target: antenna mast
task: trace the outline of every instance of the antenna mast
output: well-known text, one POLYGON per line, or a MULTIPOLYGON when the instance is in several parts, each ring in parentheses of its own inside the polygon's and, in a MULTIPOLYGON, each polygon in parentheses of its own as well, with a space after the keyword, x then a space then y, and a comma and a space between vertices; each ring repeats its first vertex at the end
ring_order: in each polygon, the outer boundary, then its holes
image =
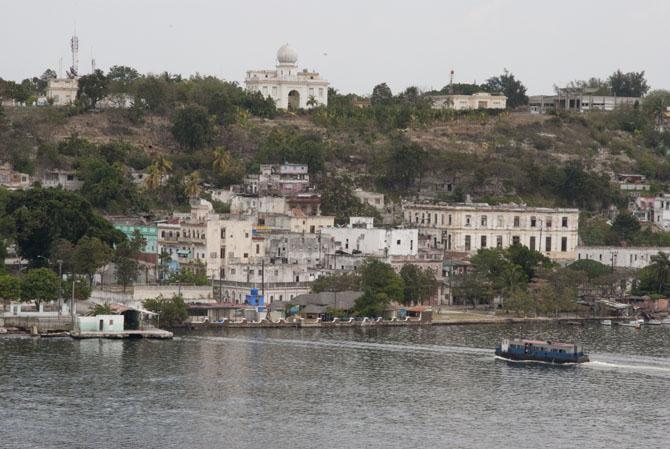
POLYGON ((79 43, 78 38, 76 34, 76 27, 75 31, 72 37, 71 36, 70 44, 72 56, 72 65, 67 73, 68 77, 72 79, 77 78, 78 74, 78 55, 79 43))

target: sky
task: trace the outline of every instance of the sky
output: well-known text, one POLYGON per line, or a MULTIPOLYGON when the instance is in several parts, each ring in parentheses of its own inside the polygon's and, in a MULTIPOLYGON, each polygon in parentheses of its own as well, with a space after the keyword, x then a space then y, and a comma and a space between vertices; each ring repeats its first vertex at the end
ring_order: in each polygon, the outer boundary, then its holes
POLYGON ((608 76, 616 70, 645 72, 651 87, 670 89, 670 0, 349 0, 186 0, 0 0, 0 78, 17 80, 41 74, 46 68, 59 69, 59 58, 63 58, 63 73, 70 63, 69 40, 75 28, 79 38, 80 74, 90 73, 93 54, 98 68, 105 70, 114 65, 129 65, 146 74, 163 72, 210 75, 242 83, 246 70, 274 68, 277 48, 287 42, 298 51, 300 68, 317 69, 339 92, 369 94, 377 83, 386 82, 395 93, 413 85, 422 89, 441 88, 449 82, 449 72, 454 69, 454 82, 481 82, 508 69, 527 86, 529 94, 552 94, 554 85, 564 85, 573 80, 608 76))

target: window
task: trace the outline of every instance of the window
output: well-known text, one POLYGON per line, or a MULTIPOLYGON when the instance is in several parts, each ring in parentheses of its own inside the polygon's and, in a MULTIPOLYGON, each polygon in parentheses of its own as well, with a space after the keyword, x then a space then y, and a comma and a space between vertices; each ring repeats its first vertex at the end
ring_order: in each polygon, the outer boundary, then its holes
POLYGON ((319 88, 319 97, 323 97, 324 90, 323 88, 319 88))
POLYGON ((312 225, 310 227, 310 233, 314 234, 315 232, 315 227, 316 226, 312 225))
POLYGON ((481 225, 482 227, 486 227, 487 225, 487 217, 488 216, 485 215, 481 216, 481 225))
POLYGON ((551 237, 546 237, 545 246, 545 251, 547 252, 551 252, 551 237))
POLYGON ((561 250, 562 252, 566 252, 567 250, 567 237, 562 237, 561 240, 561 250))
POLYGON ((247 232, 245 232, 245 238, 249 238, 249 233, 247 232))
POLYGON ((568 217, 562 217, 562 226, 563 228, 567 228, 568 226, 568 217))
POLYGON ((400 246, 401 244, 401 240, 397 240, 397 246, 400 246))
POLYGON ((315 90, 314 92, 314 88, 309 88, 309 96, 314 96, 315 90))
POLYGON ((445 223, 444 214, 441 214, 441 225, 444 225, 445 223))
POLYGON ((256 254, 259 254, 260 250, 260 245, 258 244, 256 244, 256 254))
POLYGON ((470 226, 471 224, 471 217, 470 215, 466 215, 465 218, 465 226, 470 226))
POLYGON ((450 250, 451 250, 452 246, 452 237, 450 233, 447 237, 447 249, 450 250))
POLYGON ((452 223, 452 216, 450 213, 448 216, 448 225, 451 225, 452 223))
POLYGON ((497 227, 501 228, 504 227, 504 219, 502 215, 498 215, 497 218, 497 227))
POLYGON ((248 258, 248 253, 244 253, 243 256, 243 258, 248 258))
POLYGON ((498 248, 502 248, 503 244, 503 237, 499 235, 499 236, 496 237, 496 247, 498 248))
POLYGON ((519 216, 515 216, 513 220, 513 226, 516 228, 520 226, 520 218, 519 216))
POLYGON ((487 246, 487 237, 485 236, 481 236, 481 248, 486 248, 487 246))
POLYGON ((470 235, 466 235, 465 238, 465 249, 466 251, 470 251, 471 249, 471 237, 470 235))
POLYGON ((520 237, 518 236, 513 236, 512 239, 512 244, 515 245, 516 245, 520 244, 520 237))
POLYGON ((530 219, 530 226, 534 228, 537 224, 537 220, 535 216, 531 216, 530 219))
POLYGON ((551 216, 547 216, 546 218, 545 216, 545 224, 547 228, 551 228, 552 226, 552 218, 551 216))
POLYGON ((534 236, 531 236, 530 239, 530 250, 535 250, 536 248, 536 240, 534 236))

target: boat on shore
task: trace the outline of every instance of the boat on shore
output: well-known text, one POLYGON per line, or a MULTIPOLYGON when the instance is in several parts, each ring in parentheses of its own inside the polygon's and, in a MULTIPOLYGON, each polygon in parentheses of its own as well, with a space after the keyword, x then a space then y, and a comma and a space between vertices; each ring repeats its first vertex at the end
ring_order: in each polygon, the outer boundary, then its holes
POLYGON ((612 326, 612 320, 608 319, 604 320, 603 321, 602 319, 601 324, 607 326, 612 326))
POLYGON ((642 323, 645 321, 641 320, 630 320, 632 321, 618 323, 618 325, 625 327, 632 327, 640 330, 642 323))
POLYGON ((504 359, 514 361, 521 361, 540 362, 556 364, 571 364, 589 362, 589 357, 583 350, 582 346, 578 344, 547 341, 516 339, 505 339, 495 348, 495 355, 504 359))

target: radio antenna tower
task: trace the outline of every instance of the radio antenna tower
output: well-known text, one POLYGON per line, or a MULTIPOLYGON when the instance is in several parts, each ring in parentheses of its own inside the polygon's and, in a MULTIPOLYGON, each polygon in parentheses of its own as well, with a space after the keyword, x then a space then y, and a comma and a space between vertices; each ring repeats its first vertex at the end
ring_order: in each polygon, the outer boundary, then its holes
POLYGON ((78 53, 79 45, 78 38, 76 34, 76 25, 75 30, 73 35, 70 41, 70 45, 72 56, 72 65, 67 72, 69 78, 73 79, 78 77, 78 53))
POLYGON ((96 61, 93 55, 93 51, 91 47, 91 69, 92 73, 96 71, 96 61))

